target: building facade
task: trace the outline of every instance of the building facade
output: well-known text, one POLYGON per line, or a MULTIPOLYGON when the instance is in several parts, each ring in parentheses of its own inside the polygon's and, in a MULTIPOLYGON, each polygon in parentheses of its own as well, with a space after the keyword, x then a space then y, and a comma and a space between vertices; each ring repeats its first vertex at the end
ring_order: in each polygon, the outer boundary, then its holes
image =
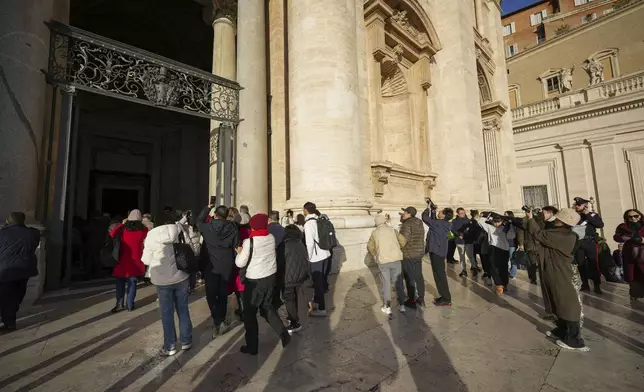
MULTIPOLYGON (((484 209, 518 208, 519 200, 499 0, 444 1, 434 0, 267 0, 197 0, 178 10, 169 0, 147 4, 119 4, 90 0, 14 1, 2 12, 0 57, 5 87, 0 93, 3 132, 0 153, 2 164, 0 213, 21 209, 42 226, 70 224, 70 211, 82 218, 98 213, 140 208, 161 216, 168 206, 197 209, 213 194, 235 205, 249 205, 251 212, 292 209, 299 212, 306 201, 312 201, 333 219, 344 251, 335 268, 352 269, 364 267, 365 247, 375 214, 383 211, 396 216, 401 207, 414 205, 421 209, 430 196, 438 205, 484 209), (98 96, 81 90, 72 106, 64 90, 53 88, 41 72, 60 59, 51 55, 50 32, 43 22, 52 20, 89 30, 90 34, 71 29, 75 39, 102 42, 104 36, 131 46, 106 41, 122 55, 104 58, 101 73, 111 79, 124 53, 150 62, 155 70, 154 102, 137 107, 138 98, 119 101, 121 90, 98 96), (199 77, 232 93, 192 119, 185 116, 185 101, 174 99, 175 70, 179 78, 199 77), (184 24, 180 34, 168 34, 167 23, 184 24), (66 136, 60 123, 72 123, 72 136, 66 136), (224 79, 210 79, 201 73, 205 69, 224 79), (230 121, 220 111, 234 103, 234 112, 229 106, 230 121), (196 16, 206 29, 195 25, 196 16), (232 126, 234 133, 220 131, 232 126)), ((73 261, 53 262, 49 253, 59 254, 67 237, 60 236, 48 243, 55 249, 47 253, 47 278, 52 288, 72 278, 73 261)))
POLYGON ((521 0, 505 4, 502 19, 506 57, 511 57, 521 52, 541 44, 552 38, 565 33, 579 26, 590 22, 628 4, 631 0, 521 0))
POLYGON ((644 2, 637 1, 533 48, 508 59, 509 87, 518 97, 520 106, 512 110, 518 177, 525 204, 569 206, 575 196, 593 197, 595 209, 603 216, 606 226, 603 233, 612 245, 612 231, 621 222, 624 211, 630 208, 643 208, 644 198, 644 77, 644 44, 641 40, 644 29, 640 22, 644 16, 644 2))

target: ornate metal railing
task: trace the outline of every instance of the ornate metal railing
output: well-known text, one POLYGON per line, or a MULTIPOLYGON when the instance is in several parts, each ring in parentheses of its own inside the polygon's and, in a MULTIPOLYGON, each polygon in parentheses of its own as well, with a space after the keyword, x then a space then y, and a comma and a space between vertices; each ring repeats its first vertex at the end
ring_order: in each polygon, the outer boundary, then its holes
POLYGON ((239 84, 195 68, 122 43, 57 22, 45 22, 51 31, 48 78, 48 82, 55 85, 69 86, 99 94, 115 97, 179 112, 235 124, 239 123, 239 84))

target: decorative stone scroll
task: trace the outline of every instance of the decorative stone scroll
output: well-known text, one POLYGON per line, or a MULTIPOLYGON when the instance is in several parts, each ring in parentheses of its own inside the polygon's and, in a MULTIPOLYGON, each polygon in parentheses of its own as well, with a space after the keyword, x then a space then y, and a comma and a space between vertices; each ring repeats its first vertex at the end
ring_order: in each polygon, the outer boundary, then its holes
POLYGON ((373 185, 374 197, 379 198, 383 196, 385 191, 385 187, 388 183, 389 178, 391 174, 391 167, 385 166, 372 166, 372 181, 373 185))
POLYGON ((217 160, 217 153, 219 145, 219 133, 220 132, 216 131, 215 132, 211 134, 210 141, 210 165, 216 164, 217 160))

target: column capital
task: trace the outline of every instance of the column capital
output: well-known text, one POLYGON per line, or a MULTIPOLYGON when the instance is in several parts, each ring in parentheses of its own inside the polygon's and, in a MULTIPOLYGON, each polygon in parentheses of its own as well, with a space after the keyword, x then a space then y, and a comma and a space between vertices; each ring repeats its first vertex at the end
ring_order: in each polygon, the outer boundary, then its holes
POLYGON ((237 14, 238 0, 212 0, 213 6, 213 12, 212 17, 213 23, 217 20, 223 18, 227 19, 234 23, 237 18, 237 14))

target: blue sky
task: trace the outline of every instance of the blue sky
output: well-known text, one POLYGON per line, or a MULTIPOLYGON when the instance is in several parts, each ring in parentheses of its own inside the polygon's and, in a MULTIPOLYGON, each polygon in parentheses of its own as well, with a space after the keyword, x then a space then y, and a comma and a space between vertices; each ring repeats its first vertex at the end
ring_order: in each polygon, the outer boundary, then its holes
POLYGON ((539 2, 539 0, 503 0, 502 5, 503 16, 523 8, 529 5, 539 2))

